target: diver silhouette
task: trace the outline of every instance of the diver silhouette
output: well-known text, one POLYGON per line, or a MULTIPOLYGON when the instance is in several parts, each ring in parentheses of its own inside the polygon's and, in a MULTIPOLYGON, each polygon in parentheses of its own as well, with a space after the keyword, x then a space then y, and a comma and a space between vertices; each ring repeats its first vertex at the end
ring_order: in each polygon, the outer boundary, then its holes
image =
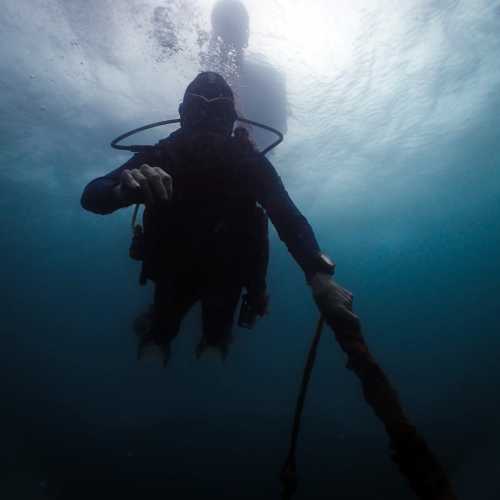
MULTIPOLYGON (((235 95, 236 108, 239 115, 268 125, 286 134, 288 109, 285 77, 265 59, 264 55, 249 52, 248 48, 250 36, 250 15, 244 4, 238 0, 218 0, 214 6, 210 16, 211 29, 208 33, 202 26, 199 5, 190 0, 182 0, 182 2, 165 1, 154 9, 152 16, 153 38, 156 43, 156 60, 161 63, 183 50, 183 31, 195 33, 200 51, 199 58, 201 70, 214 71, 222 75, 230 85, 235 95)), ((266 133, 258 128, 248 127, 252 141, 261 149, 267 141, 266 133)))
MULTIPOLYGON (((456 499, 446 472, 407 416, 391 383, 369 350, 364 338, 359 317, 352 310, 352 294, 332 280, 335 265, 321 252, 311 226, 292 201, 272 164, 254 147, 245 129, 233 127, 238 118, 232 90, 222 76, 213 72, 203 72, 188 85, 179 109, 181 127, 154 146, 128 146, 138 152, 121 167, 89 183, 82 194, 81 204, 86 209, 103 215, 134 204, 144 203, 143 228, 136 232, 130 252, 132 257, 142 261, 142 278, 155 284, 154 305, 138 322, 139 358, 147 347, 153 346, 161 351, 164 366, 170 357, 170 344, 179 331, 183 318, 196 302, 201 302, 203 331, 196 355, 200 355, 209 347, 219 350, 224 358, 231 342, 235 311, 242 294, 246 290, 243 324, 251 324, 248 318, 265 315, 267 311, 266 275, 268 260, 268 217, 276 228, 279 236, 303 271, 321 315, 305 368, 294 417, 289 450, 281 472, 283 499, 290 500, 297 488, 296 450, 305 398, 323 325, 328 323, 348 360, 347 366, 360 379, 364 398, 382 422, 390 439, 392 457, 419 497, 423 499, 456 499)), ((119 137, 112 144, 136 132, 142 128, 119 137)))
MULTIPOLYGON (((330 278, 335 266, 321 251, 310 225, 290 198, 274 167, 251 143, 244 128, 233 130, 237 117, 232 90, 222 76, 213 72, 202 72, 188 86, 179 109, 181 127, 151 149, 137 153, 121 167, 89 183, 84 190, 81 201, 83 208, 96 213, 107 214, 136 203, 144 203, 144 234, 137 233, 130 255, 143 261, 142 276, 156 284, 153 308, 136 324, 139 331, 139 357, 145 347, 153 345, 161 348, 165 363, 169 358, 171 340, 177 335, 183 318, 195 302, 201 301, 203 335, 197 351, 198 356, 208 347, 216 347, 224 357, 232 340, 232 329, 235 311, 242 294, 246 289, 240 322, 244 326, 253 326, 253 317, 265 315, 267 307, 268 216, 313 288, 335 286, 330 278)), ((346 291, 347 302, 353 297, 346 291)))
MULTIPOLYGON (((243 3, 238 0, 219 0, 215 5, 211 14, 211 20, 212 30, 210 36, 208 53, 202 55, 201 65, 204 69, 218 72, 227 80, 234 92, 237 110, 240 115, 268 125, 286 133, 287 129, 287 98, 285 77, 260 55, 248 54, 248 47, 250 32, 250 18, 249 13, 243 3)), ((261 149, 267 138, 264 131, 257 129, 251 129, 251 137, 261 149)))

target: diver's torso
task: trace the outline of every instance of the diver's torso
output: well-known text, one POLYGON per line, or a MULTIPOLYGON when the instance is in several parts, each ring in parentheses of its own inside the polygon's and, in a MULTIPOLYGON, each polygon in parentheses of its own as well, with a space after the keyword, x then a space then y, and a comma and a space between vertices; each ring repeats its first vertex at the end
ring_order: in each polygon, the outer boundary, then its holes
POLYGON ((175 272, 190 272, 198 268, 206 273, 208 268, 214 273, 233 273, 236 279, 241 272, 248 246, 255 241, 255 231, 256 201, 245 164, 245 154, 234 143, 227 140, 211 142, 212 137, 200 138, 198 142, 176 137, 168 140, 159 165, 173 177, 173 196, 170 202, 154 213, 145 213, 145 225, 148 231, 150 246, 157 262, 168 263, 169 274, 175 262, 175 272))

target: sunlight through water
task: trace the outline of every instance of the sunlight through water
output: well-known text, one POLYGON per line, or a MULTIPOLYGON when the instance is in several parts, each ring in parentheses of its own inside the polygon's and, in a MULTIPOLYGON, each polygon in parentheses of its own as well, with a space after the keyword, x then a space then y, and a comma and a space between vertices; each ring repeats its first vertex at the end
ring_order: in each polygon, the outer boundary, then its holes
MULTIPOLYGON (((241 114, 284 130, 284 142, 269 155, 291 196, 312 225, 322 249, 337 261, 337 279, 355 292, 355 308, 362 318, 367 341, 399 390, 405 407, 451 474, 462 500, 496 500, 500 409, 498 394, 500 243, 500 0, 243 0, 249 15, 248 46, 223 53, 210 19, 215 0, 3 0, 0 15, 0 218, 3 273, 0 378, 6 386, 11 478, 0 487, 0 497, 11 498, 16 483, 26 482, 26 492, 61 489, 70 477, 102 479, 100 466, 124 475, 195 485, 198 479, 209 489, 223 483, 229 498, 240 498, 217 474, 245 476, 249 498, 277 498, 274 483, 288 433, 300 375, 318 314, 301 271, 271 228, 270 313, 251 334, 238 328, 227 362, 195 363, 192 350, 200 332, 198 316, 190 315, 174 347, 169 369, 138 365, 130 322, 151 302, 151 288, 137 286, 139 267, 128 258, 130 208, 104 218, 83 211, 79 198, 87 182, 121 165, 130 155, 108 147, 115 136, 142 125, 175 117, 186 86, 202 69, 219 69, 233 85, 241 114), (170 469, 143 457, 168 456, 170 469)), ((323 498, 318 490, 335 482, 347 498, 365 498, 380 487, 383 500, 402 499, 409 492, 389 458, 384 434, 362 401, 359 389, 332 336, 323 336, 305 416, 301 454, 304 482, 303 498, 323 498)), ((137 144, 151 144, 174 129, 160 128, 129 139, 137 144)), ((265 134, 254 138, 261 147, 273 138, 265 134)), ((86 497, 98 498, 90 486, 86 497)))

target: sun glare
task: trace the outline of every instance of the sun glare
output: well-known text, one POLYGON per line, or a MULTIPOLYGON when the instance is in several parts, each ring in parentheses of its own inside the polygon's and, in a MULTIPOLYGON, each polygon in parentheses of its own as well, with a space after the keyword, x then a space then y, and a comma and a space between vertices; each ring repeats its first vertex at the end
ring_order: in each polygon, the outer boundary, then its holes
POLYGON ((267 4, 265 8, 257 1, 247 3, 253 15, 252 25, 256 32, 253 38, 253 47, 271 57, 279 64, 293 66, 294 70, 321 75, 330 74, 333 68, 344 66, 351 60, 355 41, 359 34, 362 9, 358 2, 338 1, 334 2, 322 0, 309 1, 305 0, 285 1, 281 0, 267 4))

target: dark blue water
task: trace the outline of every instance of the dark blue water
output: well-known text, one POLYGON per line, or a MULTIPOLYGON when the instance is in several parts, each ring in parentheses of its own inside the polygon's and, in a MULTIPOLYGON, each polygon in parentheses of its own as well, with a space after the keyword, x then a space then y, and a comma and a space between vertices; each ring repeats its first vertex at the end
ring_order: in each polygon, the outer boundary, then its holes
MULTIPOLYGON (((78 203, 82 188, 90 179, 120 164, 128 157, 108 149, 109 140, 123 131, 174 113, 184 86, 199 70, 197 47, 189 20, 179 14, 194 8, 202 25, 213 3, 177 2, 178 35, 187 48, 171 52, 154 44, 154 2, 128 2, 119 12, 109 1, 83 10, 78 2, 7 2, 1 15, 0 148, 2 274, 0 374, 2 401, 2 499, 161 498, 280 498, 279 472, 286 453, 294 406, 305 358, 318 315, 302 274, 272 230, 270 274, 271 312, 252 332, 239 329, 225 364, 214 356, 195 361, 194 350, 200 335, 199 309, 195 308, 184 323, 167 369, 154 362, 137 363, 131 321, 151 301, 151 289, 138 287, 138 265, 128 258, 130 211, 103 217, 84 212, 78 203)), ((337 260, 337 280, 352 290, 368 344, 398 390, 405 408, 449 473, 460 499, 499 499, 499 400, 500 200, 500 69, 498 61, 499 2, 409 2, 404 9, 387 0, 370 7, 340 2, 333 12, 329 3, 270 3, 271 12, 285 12, 272 30, 261 4, 246 2, 254 12, 254 47, 287 76, 289 117, 286 141, 271 158, 296 202, 313 225, 322 247, 337 260), (293 30, 306 11, 316 23, 321 54, 314 51, 313 29, 306 43, 294 42, 293 30), (324 44, 331 29, 338 26, 332 47, 324 44), (295 48, 279 59, 284 44, 295 48)), ((414 499, 389 456, 387 436, 361 397, 360 387, 329 331, 322 338, 305 411, 298 455, 300 486, 296 499, 414 499)))

